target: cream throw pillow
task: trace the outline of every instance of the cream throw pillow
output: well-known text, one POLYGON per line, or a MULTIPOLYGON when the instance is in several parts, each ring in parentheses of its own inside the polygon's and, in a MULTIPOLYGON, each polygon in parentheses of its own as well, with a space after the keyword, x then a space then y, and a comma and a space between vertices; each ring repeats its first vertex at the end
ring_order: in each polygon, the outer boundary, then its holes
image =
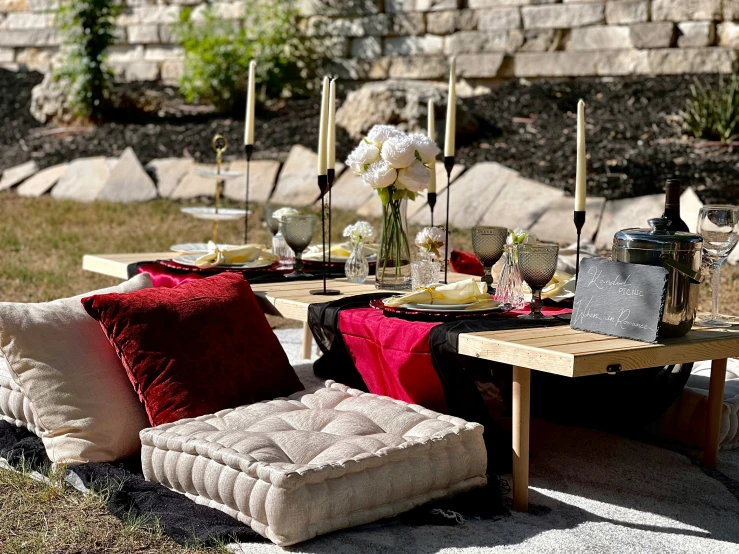
POLYGON ((86 296, 116 292, 122 293, 153 287, 149 274, 141 274, 118 286, 64 299, 43 303, 0 303, 0 348, 6 359, 11 376, 35 407, 43 433, 42 439, 48 455, 54 463, 74 464, 111 461, 132 455, 140 449, 139 431, 149 426, 147 416, 130 383, 121 362, 97 321, 87 314, 80 301, 86 296))

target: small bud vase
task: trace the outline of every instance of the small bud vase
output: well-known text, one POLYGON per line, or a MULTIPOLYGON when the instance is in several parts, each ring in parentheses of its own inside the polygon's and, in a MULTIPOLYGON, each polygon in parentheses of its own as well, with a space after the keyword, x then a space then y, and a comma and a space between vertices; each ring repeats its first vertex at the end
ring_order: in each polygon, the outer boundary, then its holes
POLYGON ((345 265, 345 273, 347 280, 353 283, 364 283, 369 273, 369 263, 364 253, 364 247, 363 242, 359 241, 352 244, 352 249, 349 257, 345 265))
POLYGON ((518 265, 517 250, 515 245, 509 245, 505 247, 504 255, 504 265, 500 275, 499 283, 495 294, 494 299, 510 309, 520 309, 525 306, 523 280, 522 281, 518 265))

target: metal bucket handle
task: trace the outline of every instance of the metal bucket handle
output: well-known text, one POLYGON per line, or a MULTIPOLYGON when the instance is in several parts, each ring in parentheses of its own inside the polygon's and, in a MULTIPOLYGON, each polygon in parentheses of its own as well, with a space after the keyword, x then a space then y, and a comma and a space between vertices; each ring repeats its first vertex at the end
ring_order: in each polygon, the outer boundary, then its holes
POLYGON ((699 271, 695 271, 691 268, 681 263, 676 261, 663 253, 660 257, 660 261, 663 267, 667 268, 672 268, 688 277, 691 283, 700 284, 703 280, 703 276, 699 271))

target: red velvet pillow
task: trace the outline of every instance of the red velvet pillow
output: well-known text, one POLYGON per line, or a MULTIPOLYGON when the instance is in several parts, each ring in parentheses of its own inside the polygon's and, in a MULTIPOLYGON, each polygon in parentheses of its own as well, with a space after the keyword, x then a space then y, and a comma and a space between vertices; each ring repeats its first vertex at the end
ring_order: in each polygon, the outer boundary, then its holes
POLYGON ((82 303, 89 314, 99 322, 122 361, 130 380, 143 403, 152 426, 216 412, 223 409, 288 395, 303 389, 278 340, 267 321, 250 286, 240 274, 224 274, 187 282, 173 288, 152 288, 125 294, 107 294, 83 298, 82 303))

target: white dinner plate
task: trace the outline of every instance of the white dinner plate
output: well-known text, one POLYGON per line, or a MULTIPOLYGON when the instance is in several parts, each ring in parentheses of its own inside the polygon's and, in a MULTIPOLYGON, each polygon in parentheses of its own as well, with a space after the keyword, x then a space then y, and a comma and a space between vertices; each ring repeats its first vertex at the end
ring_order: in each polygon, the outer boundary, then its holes
MULTIPOLYGON (((225 263, 214 267, 218 267, 232 269, 254 269, 267 268, 271 266, 274 262, 262 260, 255 260, 257 261, 234 264, 225 263)), ((201 254, 189 254, 173 258, 173 261, 183 265, 197 267, 195 262, 203 255, 201 254)))
MULTIPOLYGON (((201 253, 206 254, 208 251, 208 243, 183 243, 179 244, 171 245, 170 250, 174 252, 201 253)), ((221 250, 234 247, 233 245, 223 244, 219 244, 218 247, 221 250)))
POLYGON ((239 220, 246 215, 246 211, 242 209, 224 208, 220 208, 217 215, 216 212, 215 207, 181 207, 181 212, 192 216, 199 219, 214 221, 232 221, 239 220))

